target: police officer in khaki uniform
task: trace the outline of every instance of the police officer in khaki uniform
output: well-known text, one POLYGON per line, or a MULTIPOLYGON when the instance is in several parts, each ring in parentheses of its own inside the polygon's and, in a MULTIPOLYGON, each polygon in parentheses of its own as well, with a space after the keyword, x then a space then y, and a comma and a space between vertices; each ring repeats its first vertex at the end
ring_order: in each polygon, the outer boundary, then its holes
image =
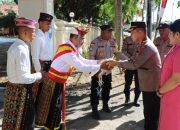
POLYGON ((154 40, 154 44, 155 44, 159 52, 161 59, 162 63, 163 61, 165 56, 172 46, 170 43, 169 36, 168 38, 169 34, 169 25, 166 23, 160 23, 158 28, 157 28, 159 31, 160 36, 158 37, 154 40))
POLYGON ((139 53, 135 58, 134 60, 127 60, 111 61, 106 64, 110 66, 108 67, 111 68, 116 65, 123 68, 135 70, 138 69, 138 75, 140 86, 140 90, 142 91, 144 108, 144 113, 145 121, 144 126, 145 130, 157 130, 158 124, 159 112, 160 102, 160 98, 156 95, 156 91, 159 86, 160 73, 161 69, 161 61, 159 53, 156 47, 152 41, 147 37, 146 30, 146 24, 143 22, 131 22, 131 26, 129 30, 131 33, 132 40, 139 45, 138 48, 138 53, 139 53))
MULTIPOLYGON (((101 95, 102 93, 103 106, 103 110, 108 113, 112 112, 108 105, 108 102, 110 98, 110 90, 112 86, 111 84, 112 78, 111 71, 106 71, 106 73, 102 76, 103 84, 102 86, 99 86, 98 82, 99 80, 97 76, 96 75, 92 76, 91 85, 91 93, 90 97, 92 109, 92 117, 95 119, 100 119, 98 108, 100 94, 100 90, 102 87, 101 95)), ((115 43, 111 36, 112 34, 112 29, 110 25, 103 25, 99 28, 101 28, 101 36, 98 37, 92 41, 90 45, 89 52, 90 59, 95 60, 101 60, 109 58, 112 58, 114 55, 115 43)))
MULTIPOLYGON (((138 100, 140 93, 139 87, 138 74, 137 70, 133 70, 127 69, 125 71, 125 86, 124 90, 125 98, 125 106, 130 104, 128 104, 130 100, 130 87, 132 83, 133 79, 133 76, 135 81, 135 86, 134 93, 135 95, 133 105, 138 107, 139 106, 141 105, 138 102, 138 100)), ((133 60, 135 58, 138 45, 133 42, 130 36, 129 36, 125 38, 123 42, 122 51, 128 58, 133 60)))

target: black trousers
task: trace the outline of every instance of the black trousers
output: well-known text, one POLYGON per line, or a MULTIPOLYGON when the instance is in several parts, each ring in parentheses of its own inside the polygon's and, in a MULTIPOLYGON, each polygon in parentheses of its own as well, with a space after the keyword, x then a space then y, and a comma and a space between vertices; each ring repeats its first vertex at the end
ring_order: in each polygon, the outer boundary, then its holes
POLYGON ((92 78, 91 83, 91 92, 90 97, 91 105, 93 106, 97 106, 99 104, 99 100, 100 94, 101 94, 102 94, 102 97, 103 103, 108 103, 108 102, 110 98, 110 90, 112 87, 111 83, 112 79, 112 75, 110 74, 106 75, 104 75, 102 76, 103 84, 102 86, 100 87, 98 83, 98 78, 95 76, 92 77, 91 80, 92 78), (101 87, 103 87, 102 88, 102 89, 101 93, 100 92, 101 87))
POLYGON ((62 102, 62 98, 63 84, 56 83, 54 93, 52 97, 50 107, 49 112, 46 123, 46 127, 50 129, 51 130, 53 130, 59 126, 60 127, 59 130, 63 129, 61 127, 61 118, 62 102))
POLYGON ((143 97, 144 111, 145 122, 144 125, 145 130, 157 130, 158 126, 159 113, 160 109, 160 99, 156 94, 156 92, 142 92, 143 97))
POLYGON ((130 87, 132 83, 133 79, 134 76, 135 82, 135 87, 134 91, 135 97, 137 96, 138 98, 141 92, 139 88, 139 85, 138 74, 137 70, 126 70, 125 73, 125 84, 124 93, 129 99, 130 93, 130 87))

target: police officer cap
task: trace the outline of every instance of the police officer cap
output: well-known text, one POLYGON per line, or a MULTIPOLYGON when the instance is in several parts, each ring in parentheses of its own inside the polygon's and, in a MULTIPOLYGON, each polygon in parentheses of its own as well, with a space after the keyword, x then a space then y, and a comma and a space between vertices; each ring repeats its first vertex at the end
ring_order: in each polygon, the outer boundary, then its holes
POLYGON ((41 12, 40 14, 39 21, 46 21, 51 22, 53 18, 53 16, 49 14, 41 12))
POLYGON ((171 25, 170 23, 170 27, 169 27, 172 32, 179 32, 180 34, 180 19, 175 20, 171 25))
POLYGON ((104 30, 113 31, 113 28, 109 25, 103 25, 101 26, 100 27, 101 31, 106 31, 104 30))
POLYGON ((128 30, 128 32, 132 32, 133 31, 137 28, 142 28, 146 29, 146 25, 145 22, 142 22, 138 21, 136 22, 131 22, 131 26, 128 30))
POLYGON ((156 28, 158 29, 162 29, 169 28, 169 24, 165 23, 160 23, 158 27, 156 28))

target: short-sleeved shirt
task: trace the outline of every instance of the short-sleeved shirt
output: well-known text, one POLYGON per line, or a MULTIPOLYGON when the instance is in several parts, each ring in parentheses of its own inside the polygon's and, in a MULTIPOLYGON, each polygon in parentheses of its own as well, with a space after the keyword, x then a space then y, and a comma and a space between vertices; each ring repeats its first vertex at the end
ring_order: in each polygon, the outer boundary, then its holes
MULTIPOLYGON (((100 36, 98 37, 91 42, 89 50, 89 59, 94 60, 100 60, 104 59, 113 58, 115 50, 115 43, 113 39, 105 40, 103 40, 100 36)), ((106 75, 111 73, 111 71, 106 71, 105 75, 106 73, 106 75)))
POLYGON ((111 58, 114 56, 115 44, 115 43, 113 39, 105 40, 104 40, 100 37, 98 37, 92 41, 90 45, 89 52, 89 58, 93 60, 95 59, 96 60, 100 60, 104 59, 111 58))
POLYGON ((137 50, 138 50, 138 44, 134 43, 131 38, 132 37, 128 37, 126 38, 125 38, 123 42, 122 51, 128 58, 133 59, 135 58, 137 50))
POLYGON ((171 49, 172 45, 172 43, 171 45, 169 40, 164 41, 162 38, 158 37, 154 40, 154 43, 156 46, 159 52, 161 58, 161 62, 163 62, 164 58, 167 54, 170 49, 171 49))

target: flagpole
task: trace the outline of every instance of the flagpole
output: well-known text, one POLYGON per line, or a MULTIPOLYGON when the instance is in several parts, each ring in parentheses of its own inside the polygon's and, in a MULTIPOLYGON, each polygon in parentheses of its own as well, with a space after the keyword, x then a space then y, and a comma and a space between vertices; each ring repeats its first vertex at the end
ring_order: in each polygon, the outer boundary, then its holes
POLYGON ((152 32, 152 2, 153 1, 149 0, 147 2, 147 30, 148 36, 151 40, 151 38, 152 34, 151 36, 152 32))
MULTIPOLYGON (((158 11, 158 12, 157 16, 158 14, 157 18, 156 29, 158 27, 161 22, 163 14, 164 14, 164 11, 166 7, 167 3, 168 0, 161 0, 161 1, 158 11)), ((154 40, 156 38, 157 34, 157 30, 155 31, 154 40)))

